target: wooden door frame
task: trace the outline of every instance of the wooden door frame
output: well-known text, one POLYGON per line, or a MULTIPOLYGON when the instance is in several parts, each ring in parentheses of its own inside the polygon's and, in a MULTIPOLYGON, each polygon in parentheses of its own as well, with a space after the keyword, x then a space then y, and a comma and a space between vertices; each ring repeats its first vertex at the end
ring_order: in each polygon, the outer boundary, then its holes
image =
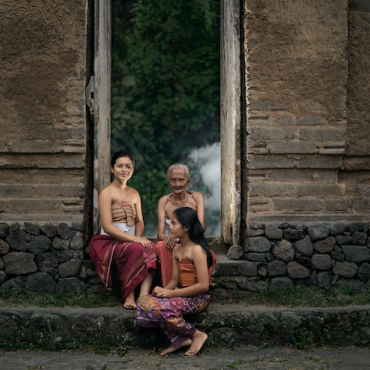
MULTIPOLYGON (((241 26, 240 13, 242 0, 221 0, 221 58, 220 62, 221 72, 221 191, 221 236, 226 243, 239 245, 241 241, 241 215, 242 211, 241 180, 241 170, 242 166, 241 153, 241 51, 241 26)), ((95 38, 94 47, 94 176, 94 232, 99 231, 98 202, 98 192, 110 182, 110 161, 111 89, 111 0, 95 0, 94 33, 95 38)))

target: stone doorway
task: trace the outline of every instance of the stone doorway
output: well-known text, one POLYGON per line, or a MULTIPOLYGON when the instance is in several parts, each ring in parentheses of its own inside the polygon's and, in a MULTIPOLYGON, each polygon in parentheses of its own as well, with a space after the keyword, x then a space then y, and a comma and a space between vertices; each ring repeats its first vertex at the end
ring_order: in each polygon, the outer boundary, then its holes
MULTIPOLYGON (((239 244, 241 240, 241 221, 242 203, 241 180, 242 157, 241 138, 241 104, 242 96, 240 55, 241 51, 241 8, 239 0, 221 0, 221 137, 221 236, 226 244, 239 244)), ((94 31, 94 124, 94 231, 99 230, 98 207, 98 191, 109 183, 110 151, 110 92, 111 60, 111 1, 95 0, 94 31)))

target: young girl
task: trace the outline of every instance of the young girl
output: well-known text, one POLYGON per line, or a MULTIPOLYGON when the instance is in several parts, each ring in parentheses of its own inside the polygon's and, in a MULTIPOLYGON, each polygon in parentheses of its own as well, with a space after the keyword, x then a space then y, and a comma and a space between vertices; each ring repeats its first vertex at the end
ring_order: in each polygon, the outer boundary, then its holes
POLYGON ((181 207, 174 210, 171 220, 170 231, 174 238, 179 238, 180 244, 175 246, 173 250, 173 273, 171 281, 164 287, 155 287, 152 295, 140 296, 137 303, 138 308, 137 325, 144 327, 161 327, 172 343, 167 349, 161 352, 162 356, 175 351, 180 347, 191 346, 185 354, 190 356, 195 355, 199 352, 207 338, 207 334, 198 330, 192 325, 184 320, 183 315, 199 313, 207 309, 211 299, 209 288, 211 281, 211 276, 216 260, 214 253, 210 249, 205 239, 203 228, 199 221, 196 211, 189 207, 181 207))

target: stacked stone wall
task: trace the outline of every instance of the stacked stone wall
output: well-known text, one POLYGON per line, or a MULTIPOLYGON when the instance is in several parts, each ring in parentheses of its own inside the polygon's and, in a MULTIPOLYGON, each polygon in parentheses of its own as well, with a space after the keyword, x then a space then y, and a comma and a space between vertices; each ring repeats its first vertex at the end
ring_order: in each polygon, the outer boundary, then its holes
POLYGON ((336 284, 343 285, 357 291, 364 289, 370 285, 370 240, 369 225, 364 223, 313 224, 309 225, 285 223, 281 224, 255 224, 249 231, 249 236, 245 239, 244 246, 231 246, 227 253, 230 263, 221 262, 216 266, 214 278, 216 296, 225 291, 242 292, 261 292, 269 288, 278 289, 288 287, 311 286, 325 288, 336 284))
MULTIPOLYGON (((270 288, 277 289, 288 287, 311 286, 326 288, 332 285, 343 284, 357 291, 364 289, 370 285, 370 232, 368 223, 313 224, 309 225, 285 223, 281 224, 256 224, 251 228, 243 246, 234 245, 229 248, 225 257, 220 253, 213 277, 213 289, 216 297, 238 292, 242 295, 261 292, 270 288)), ((91 260, 87 258, 88 251, 83 242, 83 225, 79 223, 61 223, 57 225, 24 223, 24 225, 0 223, 0 289, 18 291, 22 289, 54 293, 65 290, 70 291, 86 291, 90 293, 98 292, 105 289, 91 260)))
POLYGON ((14 291, 27 290, 53 293, 65 290, 70 291, 86 291, 95 292, 104 289, 91 260, 85 259, 87 252, 84 247, 83 236, 83 224, 75 222, 70 224, 62 223, 56 225, 50 224, 40 224, 24 223, 24 225, 16 224, 9 225, 5 223, 0 223, 0 289, 14 291))

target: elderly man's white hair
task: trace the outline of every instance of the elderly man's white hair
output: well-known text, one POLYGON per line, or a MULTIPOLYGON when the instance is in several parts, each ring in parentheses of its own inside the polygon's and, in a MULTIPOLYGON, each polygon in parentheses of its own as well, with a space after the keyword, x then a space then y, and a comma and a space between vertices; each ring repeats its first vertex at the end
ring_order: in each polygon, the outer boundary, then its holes
POLYGON ((175 163, 168 168, 167 173, 167 179, 169 182, 169 178, 171 170, 175 168, 179 167, 183 169, 188 180, 190 183, 191 177, 190 172, 188 166, 184 164, 180 163, 175 163))

